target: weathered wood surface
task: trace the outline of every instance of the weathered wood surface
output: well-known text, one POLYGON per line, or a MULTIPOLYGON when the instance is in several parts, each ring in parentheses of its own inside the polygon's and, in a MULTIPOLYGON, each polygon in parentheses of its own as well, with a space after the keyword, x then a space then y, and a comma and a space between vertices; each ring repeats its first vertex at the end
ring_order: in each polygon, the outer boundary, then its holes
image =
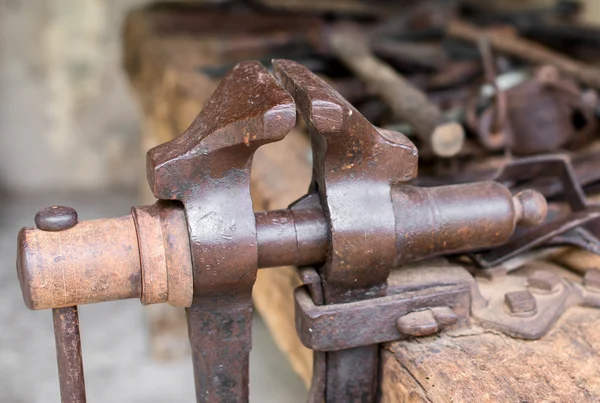
POLYGON ((538 341, 526 341, 475 328, 472 332, 422 339, 418 341, 390 343, 382 349, 383 365, 382 388, 384 402, 498 402, 600 402, 600 310, 579 307, 568 310, 549 334, 538 341))
MULTIPOLYGON (((522 341, 499 334, 478 330, 408 342, 389 343, 382 350, 382 393, 384 402, 600 402, 600 311, 587 308, 573 308, 566 313, 549 335, 538 341, 522 341)), ((200 38, 188 35, 159 35, 153 30, 152 17, 147 11, 137 11, 130 16, 125 31, 126 64, 130 79, 141 106, 144 122, 141 151, 173 138, 187 128, 216 86, 216 81, 202 74, 198 67, 220 62, 214 38, 200 38)), ((295 130, 283 141, 260 148, 255 157, 252 173, 252 197, 257 211, 284 207, 306 191, 311 172, 308 140, 295 130)), ((292 291, 299 283, 293 268, 284 268, 260 270, 254 290, 255 306, 265 320, 277 344, 286 354, 296 372, 308 383, 311 375, 312 359, 311 352, 301 345, 295 333, 292 291)), ((170 307, 163 305, 152 308, 159 311, 150 320, 157 338, 163 337, 155 345, 159 356, 178 355, 178 346, 187 345, 184 319, 161 313, 170 307)), ((578 252, 562 255, 563 262, 581 272, 597 264, 598 259, 578 252)), ((141 202, 152 203, 144 177, 140 177, 140 187, 145 193, 141 202)))

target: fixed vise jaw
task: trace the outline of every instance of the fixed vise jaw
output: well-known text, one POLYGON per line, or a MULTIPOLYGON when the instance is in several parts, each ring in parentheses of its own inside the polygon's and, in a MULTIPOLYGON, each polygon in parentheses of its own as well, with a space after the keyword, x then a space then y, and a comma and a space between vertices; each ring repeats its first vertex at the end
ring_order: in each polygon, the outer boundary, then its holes
POLYGON ((198 401, 247 400, 248 386, 249 355, 251 348, 252 290, 258 267, 257 232, 250 193, 250 173, 252 158, 258 146, 282 139, 295 125, 296 117, 294 101, 258 61, 238 64, 221 83, 205 107, 186 132, 179 137, 148 152, 147 165, 148 180, 155 196, 160 199, 174 199, 182 201, 187 219, 194 279, 194 298, 187 315, 196 383, 198 401))
MULTIPOLYGON (((274 62, 274 77, 258 62, 242 62, 226 75, 202 112, 181 136, 148 152, 147 171, 149 183, 158 201, 154 206, 136 207, 125 217, 80 222, 60 208, 45 210, 45 225, 20 231, 17 267, 24 299, 30 309, 65 308, 87 303, 140 297, 143 304, 165 303, 188 308, 188 323, 196 380, 197 402, 242 402, 248 400, 248 356, 251 346, 251 294, 258 267, 294 266, 317 266, 327 305, 385 296, 388 274, 392 267, 431 256, 483 249, 502 244, 510 238, 518 224, 529 226, 541 223, 547 213, 544 197, 530 190, 514 196, 500 183, 486 182, 422 189, 405 183, 417 174, 417 149, 404 135, 374 127, 331 87, 300 64, 279 59, 274 62), (296 123, 296 108, 307 122, 312 141, 314 158, 313 183, 307 195, 284 210, 253 213, 249 185, 252 156, 259 146, 282 139, 296 123), (69 223, 55 228, 49 222, 69 223)), ((377 368, 376 345, 351 354, 341 351, 328 355, 327 401, 350 401, 365 389, 372 393, 377 368), (373 370, 366 378, 347 379, 347 371, 336 371, 359 360, 366 359, 373 370)))

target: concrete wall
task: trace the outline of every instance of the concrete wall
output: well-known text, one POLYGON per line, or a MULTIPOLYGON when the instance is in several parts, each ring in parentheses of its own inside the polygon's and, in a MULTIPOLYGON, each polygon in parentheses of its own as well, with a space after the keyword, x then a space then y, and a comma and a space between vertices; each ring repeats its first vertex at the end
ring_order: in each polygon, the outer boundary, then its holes
POLYGON ((586 10, 584 17, 585 22, 593 24, 600 24, 600 1, 596 0, 584 0, 583 3, 585 4, 586 10))
POLYGON ((78 189, 135 185, 141 164, 138 149, 138 124, 136 107, 121 69, 120 29, 128 9, 142 4, 148 0, 0 0, 0 190, 23 191, 46 189, 78 189))

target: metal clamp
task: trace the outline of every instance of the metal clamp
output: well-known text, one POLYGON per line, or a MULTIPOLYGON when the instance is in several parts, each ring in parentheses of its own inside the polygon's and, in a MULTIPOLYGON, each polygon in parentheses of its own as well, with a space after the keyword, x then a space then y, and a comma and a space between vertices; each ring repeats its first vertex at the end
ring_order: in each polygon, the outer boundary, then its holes
POLYGON ((335 351, 397 340, 411 336, 420 336, 427 335, 418 331, 423 325, 422 318, 413 314, 426 312, 430 314, 436 331, 428 334, 436 333, 448 327, 468 323, 471 296, 469 285, 463 284, 431 286, 427 288, 395 294, 391 290, 391 295, 348 303, 324 305, 315 305, 305 285, 294 290, 296 328, 301 341, 307 347, 316 351, 335 351))

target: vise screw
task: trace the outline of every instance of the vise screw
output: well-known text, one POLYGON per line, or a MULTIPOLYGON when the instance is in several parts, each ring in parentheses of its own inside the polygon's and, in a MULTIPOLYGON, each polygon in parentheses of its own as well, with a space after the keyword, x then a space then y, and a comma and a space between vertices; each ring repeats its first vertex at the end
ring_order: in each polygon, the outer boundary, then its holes
MULTIPOLYGON (((405 135, 375 127, 324 81, 294 61, 274 60, 274 76, 257 61, 239 63, 225 77, 200 114, 182 135, 147 152, 147 179, 158 201, 152 206, 133 207, 128 216, 79 222, 74 210, 60 206, 43 209, 36 217, 37 228, 23 228, 18 237, 17 269, 25 304, 31 309, 54 309, 62 402, 83 402, 85 396, 76 305, 140 297, 142 304, 167 303, 187 309, 198 402, 243 402, 248 400, 248 363, 251 346, 252 290, 258 268, 292 265, 316 267, 322 282, 324 304, 341 304, 385 296, 390 268, 430 256, 490 248, 508 241, 517 225, 534 226, 544 221, 547 203, 539 193, 527 190, 513 196, 507 188, 495 181, 428 188, 415 187, 406 183, 417 176, 417 149, 405 135), (259 146, 282 139, 296 125, 296 110, 304 117, 312 140, 314 170, 309 193, 284 210, 253 212, 249 184, 252 156, 259 146)), ((374 401, 378 354, 377 345, 328 352, 326 388, 321 400, 329 402, 374 401)))

